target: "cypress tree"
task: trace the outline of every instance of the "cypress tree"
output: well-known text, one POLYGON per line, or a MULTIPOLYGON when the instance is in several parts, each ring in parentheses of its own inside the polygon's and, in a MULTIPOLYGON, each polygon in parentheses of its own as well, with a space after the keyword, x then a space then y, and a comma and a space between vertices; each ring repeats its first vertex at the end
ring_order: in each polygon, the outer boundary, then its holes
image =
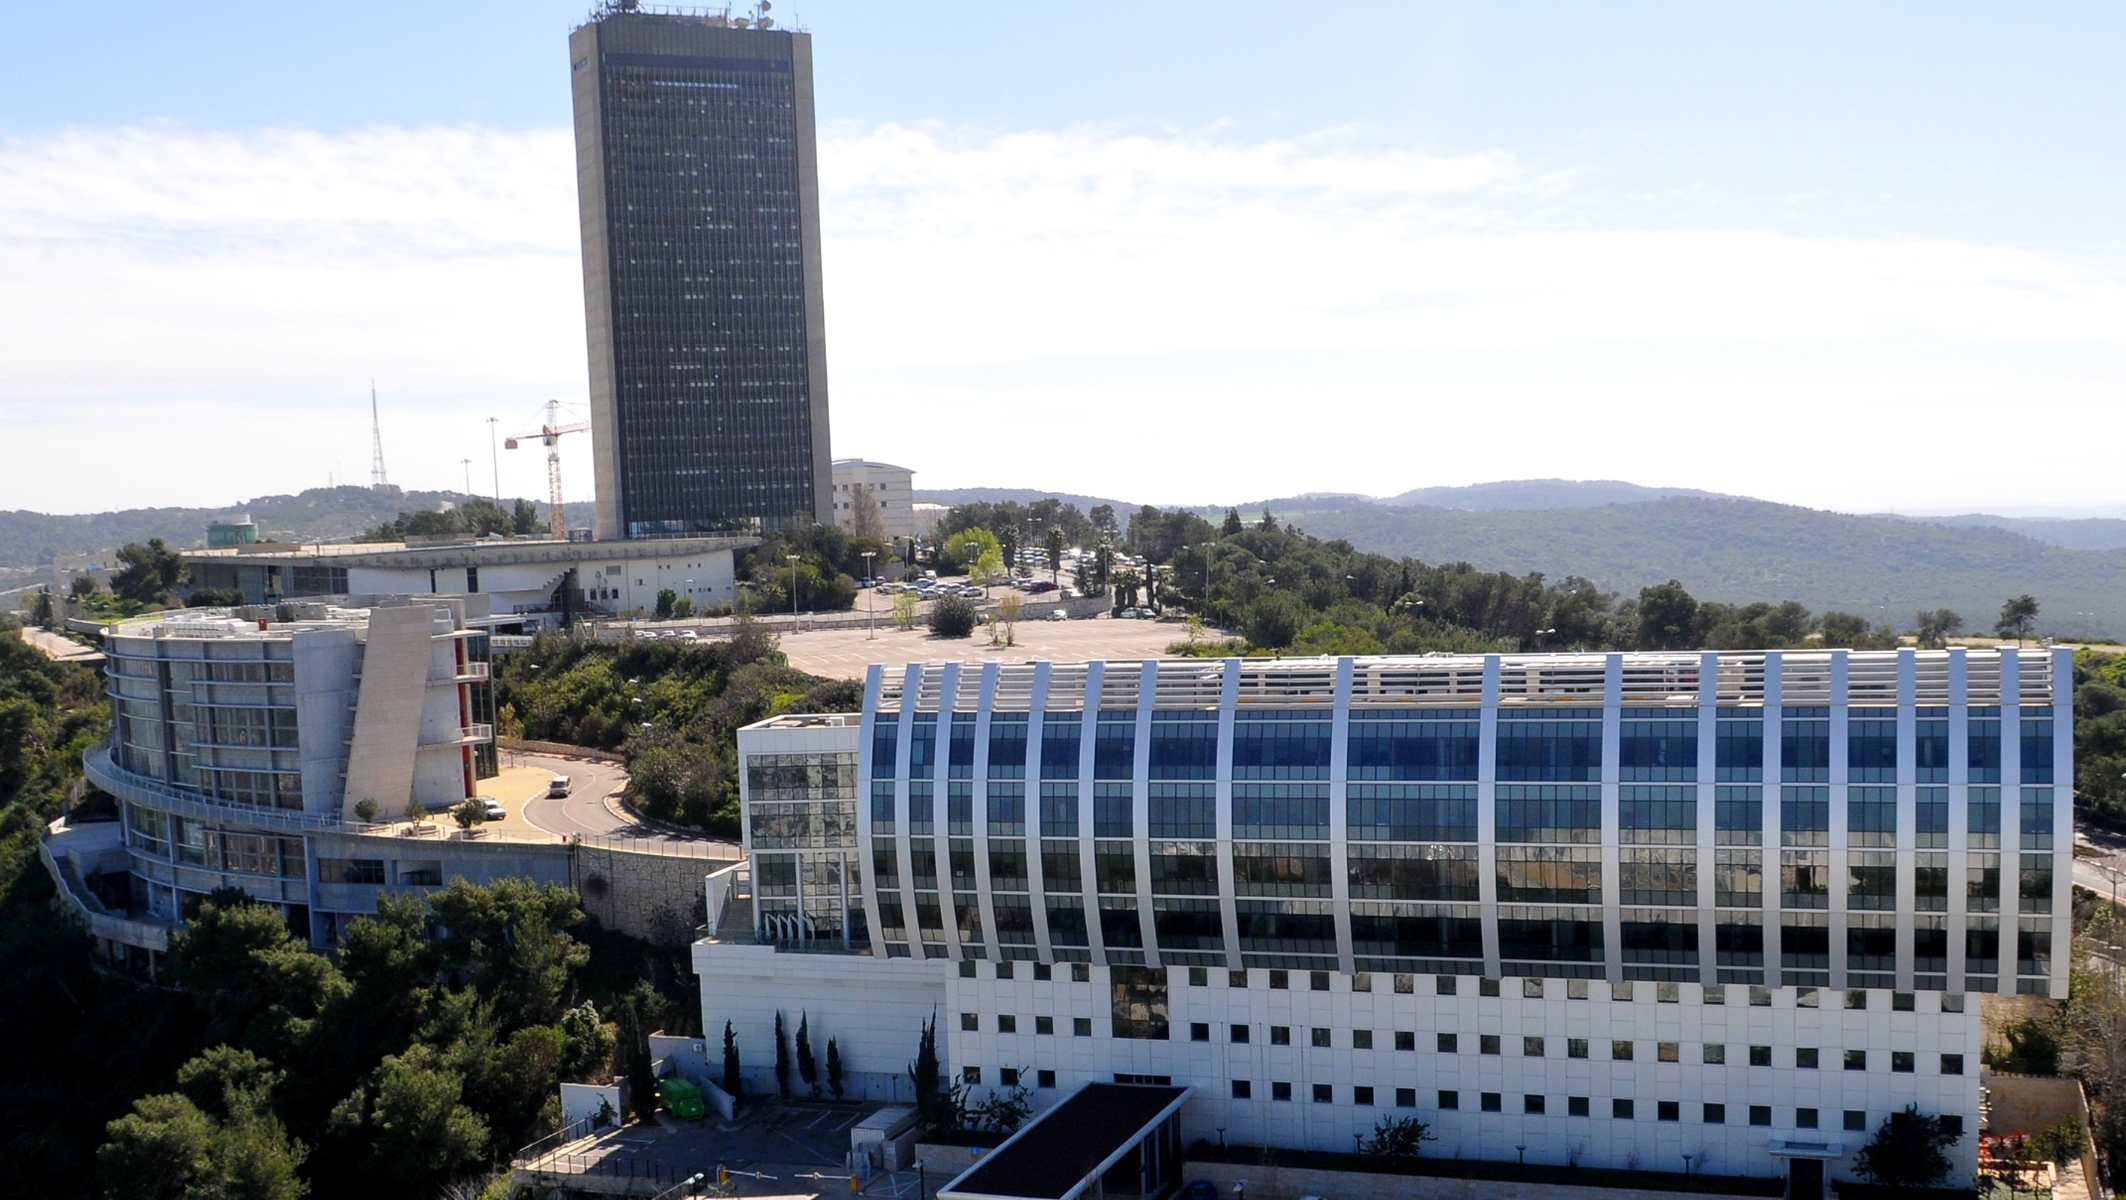
POLYGON ((779 1011, 775 1016, 774 1033, 776 1054, 775 1071, 780 1099, 788 1101, 790 1093, 791 1058, 784 1017, 779 1011))
POLYGON ((801 1013, 800 1025, 796 1037, 797 1066, 800 1077, 813 1097, 817 1097, 819 1093, 818 1080, 818 1069, 811 1046, 808 1013, 801 1013))

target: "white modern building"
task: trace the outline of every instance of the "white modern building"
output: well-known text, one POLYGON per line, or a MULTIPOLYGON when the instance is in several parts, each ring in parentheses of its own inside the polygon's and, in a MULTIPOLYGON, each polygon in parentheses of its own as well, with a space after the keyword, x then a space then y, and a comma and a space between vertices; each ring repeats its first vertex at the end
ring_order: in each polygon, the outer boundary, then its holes
POLYGON ((909 468, 852 458, 834 460, 832 464, 832 507, 836 524, 845 532, 859 533, 858 514, 861 508, 877 513, 879 536, 891 544, 893 540, 919 536, 914 512, 913 471, 909 468))
POLYGON ((491 627, 506 632, 529 631, 579 616, 609 616, 654 611, 661 591, 691 599, 696 608, 731 604, 735 597, 735 553, 759 545, 755 537, 698 537, 608 542, 525 539, 449 540, 339 544, 252 543, 182 553, 195 586, 241 590, 247 603, 268 604, 287 598, 369 594, 431 594, 480 597, 491 627))
POLYGON ((862 716, 781 716, 740 731, 752 931, 696 943, 706 1030, 731 1022, 747 1064, 773 1062, 772 1016, 809 1017, 814 1046, 836 1036, 853 1079, 891 1094, 932 1012, 949 1072, 978 1088, 1027 1086, 1040 1103, 1093 1080, 1190 1085, 1185 1137, 1338 1150, 1395 1113, 1427 1121, 1444 1156, 1789 1177, 1796 1195, 1819 1195, 1891 1113, 1912 1105, 1960 1124, 1955 1173, 1967 1182, 1976 1166, 1981 1004, 1988 994, 2065 995, 2069 957, 2072 747, 2068 652, 1963 649, 932 665, 869 673, 862 716))

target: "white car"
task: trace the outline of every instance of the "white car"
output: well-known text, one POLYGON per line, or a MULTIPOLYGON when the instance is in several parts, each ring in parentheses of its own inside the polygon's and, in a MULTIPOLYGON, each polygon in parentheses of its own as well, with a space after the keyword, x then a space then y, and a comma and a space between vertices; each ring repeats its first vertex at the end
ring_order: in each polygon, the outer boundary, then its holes
POLYGON ((482 796, 477 798, 485 820, 492 821, 504 820, 508 815, 507 810, 500 801, 492 797, 482 796))
POLYGON ((1057 608, 1052 610, 1049 619, 1052 621, 1065 621, 1069 620, 1069 614, 1067 610, 1063 608, 1057 608))

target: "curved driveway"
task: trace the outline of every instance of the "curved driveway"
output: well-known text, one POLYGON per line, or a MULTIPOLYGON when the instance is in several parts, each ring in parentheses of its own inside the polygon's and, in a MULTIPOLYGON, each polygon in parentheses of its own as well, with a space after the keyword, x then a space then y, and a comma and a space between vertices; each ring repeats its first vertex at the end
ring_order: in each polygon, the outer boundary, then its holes
POLYGON ((540 793, 525 803, 522 815, 530 825, 554 835, 636 842, 640 849, 655 851, 662 844, 676 851, 737 859, 737 843, 703 836, 672 833, 636 820, 620 805, 619 796, 628 781, 625 768, 618 764, 576 757, 548 755, 502 750, 504 765, 528 767, 570 776, 573 784, 570 796, 555 799, 540 793), (718 847, 730 847, 727 856, 713 853, 718 847))

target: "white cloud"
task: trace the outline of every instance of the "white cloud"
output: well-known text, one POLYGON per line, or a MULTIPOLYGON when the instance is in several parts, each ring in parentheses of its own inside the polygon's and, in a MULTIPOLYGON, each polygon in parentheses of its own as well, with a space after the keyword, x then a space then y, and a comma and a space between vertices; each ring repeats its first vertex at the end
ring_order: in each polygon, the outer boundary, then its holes
MULTIPOLYGON (((1526 475, 1615 476, 1855 507, 2109 502, 2114 496, 2051 467, 2043 450, 2005 450, 2000 435, 2085 430, 2117 401, 2126 276, 2117 258, 1944 241, 1806 238, 1747 228, 1650 230, 1607 223, 1574 176, 1534 168, 1503 152, 1457 155, 1368 147, 1335 131, 1285 142, 1076 129, 975 137, 939 127, 829 129, 820 144, 836 450, 908 462, 932 485, 1023 483, 1157 500, 1236 499, 1307 489, 1375 491, 1526 475)), ((0 400, 14 435, 0 443, 1 508, 214 501, 311 485, 367 465, 366 380, 379 379, 395 479, 428 487, 461 481, 461 457, 486 462, 486 415, 517 421, 548 395, 581 402, 584 368, 572 144, 567 131, 507 133, 475 128, 224 134, 152 127, 78 131, 0 144, 0 400), (80 473, 90 448, 102 476, 85 492, 80 473)), ((505 491, 543 492, 538 463, 527 453, 504 476, 505 491)), ((588 494, 587 446, 576 445, 567 467, 588 494)))

